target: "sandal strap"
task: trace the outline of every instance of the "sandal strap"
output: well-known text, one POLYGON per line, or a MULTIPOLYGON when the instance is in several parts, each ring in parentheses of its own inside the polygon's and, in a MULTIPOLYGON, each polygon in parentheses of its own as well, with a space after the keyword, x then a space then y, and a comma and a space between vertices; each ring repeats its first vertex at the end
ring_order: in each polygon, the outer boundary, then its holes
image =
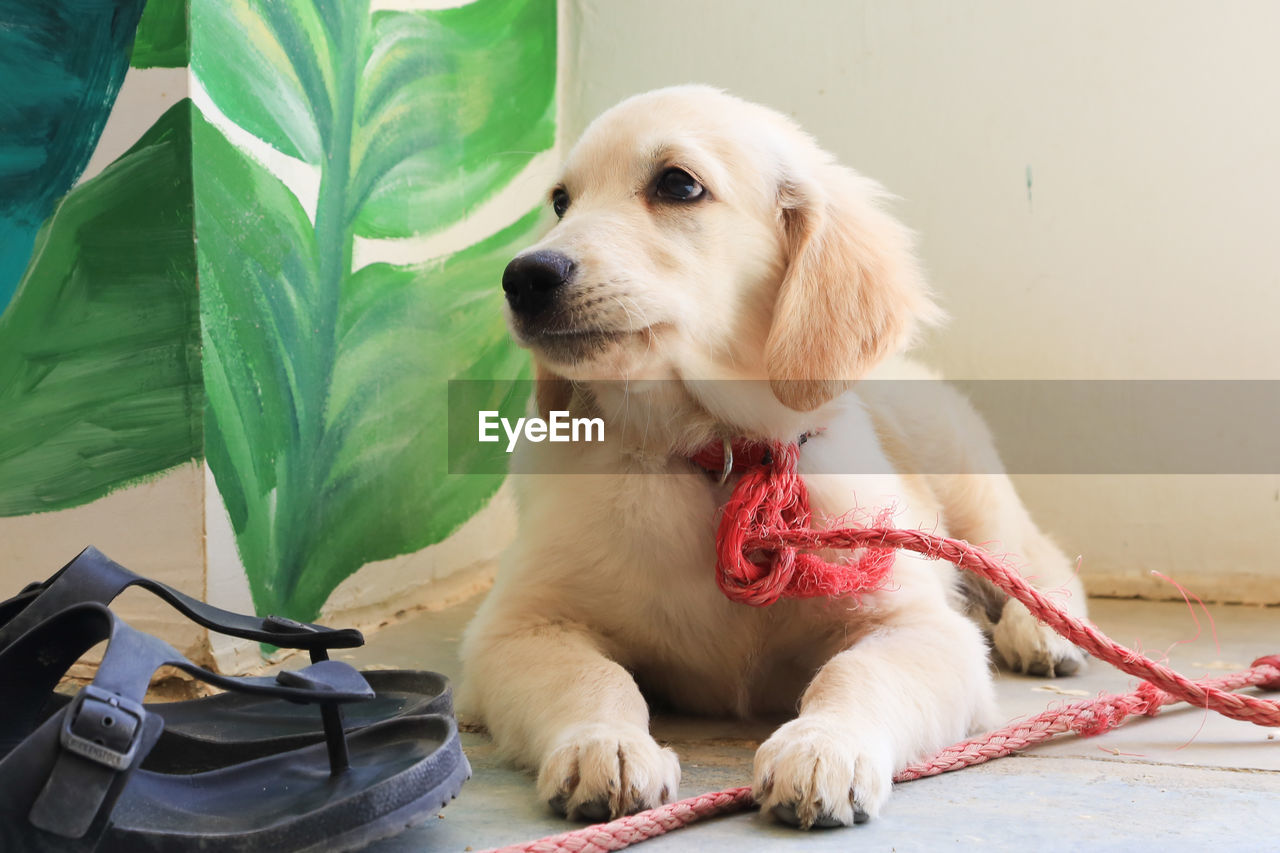
POLYGON ((148 590, 203 627, 227 635, 279 647, 309 650, 313 662, 328 659, 328 649, 359 647, 364 641, 361 632, 355 629, 335 629, 276 616, 257 617, 232 612, 202 602, 164 583, 137 575, 90 545, 43 584, 32 584, 0 607, 0 612, 15 611, 7 623, 0 625, 0 648, 68 606, 89 600, 109 604, 128 587, 137 586, 148 590))
POLYGON ((196 666, 162 640, 128 627, 100 602, 76 604, 51 617, 0 651, 0 680, 10 692, 0 710, 0 733, 15 733, 23 739, 0 762, 0 786, 21 797, 24 789, 30 806, 27 817, 32 826, 64 838, 85 839, 100 834, 125 783, 162 734, 164 718, 146 710, 143 700, 155 670, 170 665, 219 688, 320 705, 334 773, 345 767, 346 747, 338 704, 373 698, 374 692, 355 669, 339 661, 323 661, 296 672, 283 672, 275 677, 226 677, 196 666), (70 704, 36 727, 44 701, 69 666, 85 651, 103 640, 109 641, 92 683, 81 690, 70 704), (330 718, 336 719, 337 731, 331 731, 330 718))

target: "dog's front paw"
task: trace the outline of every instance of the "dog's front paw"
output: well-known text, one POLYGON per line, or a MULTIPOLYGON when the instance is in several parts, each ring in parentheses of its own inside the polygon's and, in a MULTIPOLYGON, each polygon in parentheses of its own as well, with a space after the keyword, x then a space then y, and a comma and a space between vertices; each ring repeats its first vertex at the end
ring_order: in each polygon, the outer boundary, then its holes
POLYGON ((557 813, 576 820, 600 821, 638 812, 671 801, 677 792, 681 769, 674 750, 661 747, 645 730, 590 724, 574 728, 561 737, 559 744, 543 762, 538 777, 537 792, 557 813))
POLYGON ((758 750, 755 757, 753 794, 762 809, 784 822, 801 828, 842 826, 861 823, 878 814, 889 794, 892 783, 892 757, 884 744, 851 731, 836 717, 807 717, 803 715, 779 728, 758 750))
POLYGON ((1050 677, 1073 675, 1084 666, 1084 653, 1046 625, 1041 624, 1024 605, 1010 598, 1005 604, 1000 619, 992 630, 992 641, 998 655, 1012 671, 1050 677))

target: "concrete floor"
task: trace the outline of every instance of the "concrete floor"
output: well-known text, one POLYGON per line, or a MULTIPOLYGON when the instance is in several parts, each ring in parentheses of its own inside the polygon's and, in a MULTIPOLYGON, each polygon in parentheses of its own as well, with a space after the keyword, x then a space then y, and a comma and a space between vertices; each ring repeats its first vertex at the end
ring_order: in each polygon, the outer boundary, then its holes
MULTIPOLYGON (((880 819, 854 828, 797 832, 750 813, 704 821, 643 844, 645 853, 673 850, 722 851, 922 851, 942 848, 1027 851, 1116 850, 1202 851, 1229 844, 1233 851, 1280 851, 1280 733, 1175 705, 1156 719, 1141 719, 1097 738, 1064 737, 1021 755, 898 786, 880 819)), ((486 734, 464 734, 463 742, 475 773, 460 795, 438 818, 370 847, 371 853, 479 850, 543 837, 579 827, 552 815, 534 796, 532 778, 499 762, 486 734)), ((1171 666, 1195 678, 1244 668, 1256 657, 1280 652, 1280 608, 1213 606, 1220 646, 1216 648, 1207 627, 1199 639, 1186 605, 1122 600, 1094 600, 1091 615, 1096 624, 1120 642, 1157 656, 1167 652, 1171 666)), ((680 753, 683 771, 681 797, 749 783, 753 751, 771 727, 747 722, 661 717, 654 720, 654 735, 680 753)), ((366 647, 344 657, 356 664, 429 668, 457 675, 457 641, 476 601, 444 611, 421 614, 375 633, 366 647)), ((998 687, 1003 710, 1009 719, 1104 692, 1127 692, 1135 680, 1094 661, 1083 675, 1052 681, 1001 674, 998 687)))

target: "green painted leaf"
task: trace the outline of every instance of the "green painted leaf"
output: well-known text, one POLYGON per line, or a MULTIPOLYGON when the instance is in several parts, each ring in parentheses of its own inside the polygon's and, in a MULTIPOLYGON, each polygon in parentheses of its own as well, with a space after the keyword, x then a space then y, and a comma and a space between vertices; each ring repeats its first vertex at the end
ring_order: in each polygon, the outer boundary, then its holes
MULTIPOLYGON (((283 4, 244 0, 214 9, 215 0, 193 0, 193 16, 218 24, 206 32, 193 23, 193 65, 218 109, 282 150, 291 150, 320 166, 320 186, 312 219, 283 184, 201 119, 195 119, 196 213, 204 319, 207 457, 228 509, 258 610, 312 619, 337 583, 367 562, 421 549, 448 536, 492 496, 502 477, 448 475, 446 406, 448 379, 525 376, 527 361, 509 340, 501 314, 500 271, 512 255, 534 238, 543 223, 538 212, 445 261, 414 269, 375 263, 352 273, 352 252, 359 219, 378 191, 384 204, 395 200, 386 176, 422 152, 415 128, 439 123, 454 141, 435 152, 441 164, 430 180, 469 186, 476 199, 492 193, 513 169, 489 170, 461 147, 464 126, 482 152, 525 146, 528 155, 551 145, 550 106, 545 100, 502 130, 495 111, 477 108, 471 125, 455 114, 462 101, 431 102, 418 97, 432 89, 414 75, 392 75, 389 55, 401 50, 404 69, 439 61, 460 69, 486 62, 491 45, 476 32, 452 41, 429 19, 454 13, 368 14, 364 3, 329 0, 283 4), (298 94, 277 104, 253 92, 236 67, 248 54, 224 42, 232 37, 246 38, 260 59, 274 56, 276 82, 298 94), (361 143, 375 130, 388 144, 376 151, 361 143), (306 115, 293 108, 305 99, 306 115)), ((517 21, 529 7, 554 20, 554 5, 541 0, 479 0, 474 6, 517 21)), ((554 50, 528 50, 526 76, 554 80, 554 50)), ((423 222, 442 222, 465 212, 456 204, 437 218, 421 211, 423 222)), ((503 411, 515 416, 524 400, 502 400, 503 411)), ((469 95, 497 104, 497 91, 469 95)), ((422 203, 405 190, 398 204, 422 203)), ((448 87, 442 77, 431 84, 443 93, 448 87)), ((485 78, 496 90, 502 74, 485 78)))
POLYGON ((138 23, 130 65, 136 68, 179 68, 188 66, 189 49, 187 25, 187 0, 147 0, 141 19, 138 23))
POLYGON ((191 22, 198 41, 209 47, 193 51, 192 68, 221 111, 236 123, 284 153, 319 166, 330 153, 349 159, 348 217, 361 237, 402 237, 434 231, 454 223, 481 204, 538 154, 553 145, 555 124, 556 0, 480 0, 455 9, 425 12, 378 12, 368 22, 368 1, 279 3, 266 0, 191 0, 191 22), (331 135, 344 133, 355 122, 349 147, 331 135), (340 105, 355 110, 354 115, 335 116, 340 105))
MULTIPOLYGON (((306 1, 285 3, 268 0, 190 0, 190 25, 193 38, 190 65, 221 111, 237 124, 284 153, 316 165, 321 162, 330 123, 335 54, 321 15, 314 4, 306 1)), ((348 8, 367 9, 368 0, 351 0, 348 8)))
MULTIPOLYGON (((207 403, 205 456, 218 477, 219 488, 230 515, 250 575, 270 584, 279 560, 275 507, 280 486, 288 490, 288 464, 298 465, 290 450, 297 447, 299 424, 319 415, 307 409, 315 399, 317 353, 310 310, 316 301, 317 278, 314 235, 310 222, 292 194, 262 167, 242 155, 197 113, 192 120, 193 145, 202 166, 195 171, 196 224, 203 327, 204 377, 207 403)), ((260 602, 277 598, 273 589, 254 590, 260 602)))
POLYGON ((437 13, 382 12, 374 16, 372 50, 357 108, 360 128, 355 139, 353 201, 359 208, 355 221, 356 232, 367 237, 401 237, 433 231, 465 217, 524 167, 537 154, 554 144, 556 28, 555 0, 489 0, 437 13))
MULTIPOLYGON (((511 257, 534 239, 544 225, 540 209, 485 241, 458 254, 437 268, 402 268, 379 263, 362 269, 348 281, 348 290, 361 296, 344 300, 340 334, 340 353, 333 380, 323 457, 328 468, 314 524, 319 534, 314 552, 296 579, 292 596, 301 612, 317 612, 330 591, 359 565, 419 549, 443 540, 486 504, 503 480, 503 476, 465 476, 448 474, 447 422, 448 380, 464 378, 522 378, 528 375, 528 356, 511 345, 501 312, 500 274, 511 257)), ((523 415, 524 399, 501 400, 499 407, 507 418, 523 415)))
POLYGON ((88 164, 126 73, 130 47, 144 0, 0 0, 0 184, 0 313, 4 310, 28 265, 36 233, 88 164))
POLYGON ((200 456, 202 407, 199 316, 192 231, 190 103, 184 100, 166 112, 124 156, 70 192, 37 236, 33 259, 10 309, 0 320, 0 495, 0 516, 65 508, 90 501, 129 481, 200 456))
MULTIPOLYGON (((334 586, 363 563, 422 548, 446 537, 489 499, 503 478, 447 475, 445 403, 449 378, 524 376, 527 360, 510 343, 502 320, 499 281, 503 266, 540 228, 539 212, 438 266, 426 269, 371 265, 344 279, 333 372, 326 394, 317 392, 316 365, 323 364, 309 311, 318 278, 313 230, 304 213, 284 186, 197 116, 193 131, 201 169, 196 178, 196 213, 203 301, 205 378, 208 407, 206 454, 227 505, 258 609, 312 619, 334 586), (307 407, 318 399, 326 401, 320 444, 301 444, 305 423, 317 415, 307 407), (246 197, 259 201, 247 222, 243 216, 246 197)), ((524 401, 511 400, 505 411, 514 416, 524 401)))

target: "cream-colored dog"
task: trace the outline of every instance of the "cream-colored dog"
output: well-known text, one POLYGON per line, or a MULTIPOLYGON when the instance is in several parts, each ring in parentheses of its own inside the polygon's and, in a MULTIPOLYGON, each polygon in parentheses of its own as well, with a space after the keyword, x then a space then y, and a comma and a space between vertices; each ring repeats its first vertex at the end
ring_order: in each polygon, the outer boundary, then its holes
POLYGON ((537 772, 539 796, 570 817, 596 820, 654 806, 677 796, 678 757, 650 736, 648 700, 688 713, 747 715, 800 711, 758 748, 753 791, 764 809, 802 827, 861 823, 884 806, 895 771, 994 720, 986 631, 1000 656, 1015 670, 1068 675, 1083 662, 1079 652, 987 586, 960 579, 954 567, 900 551, 889 588, 854 599, 787 600, 763 609, 732 603, 716 588, 714 543, 718 510, 733 489, 688 461, 701 446, 724 437, 791 441, 808 432, 799 460, 818 519, 892 506, 899 526, 923 526, 1020 555, 1041 588, 1064 590, 1063 603, 1081 616, 1085 598, 1066 558, 1033 524, 1000 468, 984 425, 958 394, 927 408, 851 380, 869 376, 927 377, 896 358, 918 325, 938 319, 904 227, 882 210, 879 185, 842 166, 781 114, 704 87, 678 87, 631 98, 596 119, 573 150, 550 200, 561 220, 547 237, 512 261, 504 276, 512 331, 535 354, 541 407, 604 418, 605 441, 594 444, 522 443, 513 458, 520 527, 491 592, 464 636, 462 708, 485 723, 501 751, 537 772))

